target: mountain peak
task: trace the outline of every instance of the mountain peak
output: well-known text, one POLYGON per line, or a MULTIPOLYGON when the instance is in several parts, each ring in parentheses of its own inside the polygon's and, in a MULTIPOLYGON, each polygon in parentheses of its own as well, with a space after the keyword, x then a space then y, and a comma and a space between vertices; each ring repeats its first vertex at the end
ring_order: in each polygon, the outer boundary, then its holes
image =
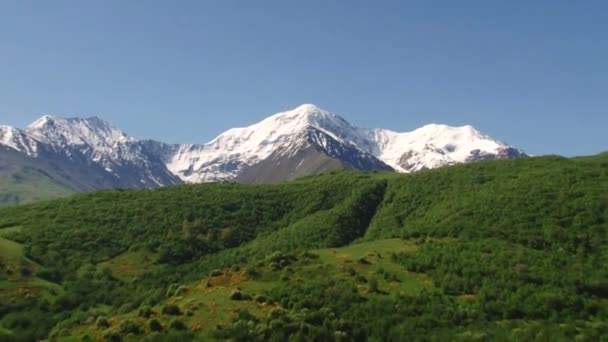
POLYGON ((292 111, 297 112, 318 112, 323 110, 319 107, 313 104, 302 104, 292 110, 292 111))
POLYGON ((304 130, 310 127, 328 131, 352 129, 352 126, 344 119, 338 115, 325 110, 313 104, 302 104, 296 108, 273 115, 258 123, 259 125, 275 127, 278 126, 291 127, 292 133, 304 130))
POLYGON ((456 126, 452 126, 441 124, 432 123, 423 126, 413 131, 412 133, 417 132, 417 133, 435 135, 451 135, 468 136, 481 138, 485 138, 487 137, 474 127, 470 125, 456 126))
POLYGON ((267 119, 277 118, 298 119, 308 120, 313 118, 324 117, 337 116, 313 104, 303 104, 291 109, 286 111, 280 112, 269 117, 267 119))
POLYGON ((45 126, 58 120, 59 118, 56 117, 51 115, 44 115, 38 119, 30 124, 27 128, 30 129, 39 129, 45 126))
POLYGON ((136 140, 126 134, 109 123, 95 116, 87 118, 64 118, 48 115, 44 115, 27 127, 26 132, 38 139, 38 140, 53 144, 85 145, 98 146, 113 146, 117 143, 123 143, 136 140))

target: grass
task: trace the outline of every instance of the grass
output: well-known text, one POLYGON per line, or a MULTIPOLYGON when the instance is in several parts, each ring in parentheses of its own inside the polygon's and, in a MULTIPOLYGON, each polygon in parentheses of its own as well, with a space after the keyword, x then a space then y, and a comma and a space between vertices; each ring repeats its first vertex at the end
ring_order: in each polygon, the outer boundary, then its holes
POLYGON ((0 174, 0 206, 20 204, 36 201, 61 197, 67 196, 74 192, 54 182, 47 176, 36 170, 29 169, 25 169, 18 172, 10 174, 0 174))
POLYGON ((19 261, 23 256, 23 246, 20 244, 0 236, 0 258, 5 259, 11 261, 19 261))
POLYGON ((126 281, 130 280, 152 270, 156 267, 154 264, 157 258, 155 254, 139 251, 132 252, 127 252, 102 263, 98 264, 98 267, 103 268, 109 268, 111 271, 113 276, 119 279, 126 281))
POLYGON ((6 228, 0 229, 0 301, 9 303, 18 298, 37 296, 52 301, 64 291, 61 286, 31 275, 43 267, 24 257, 24 247, 20 244, 5 237, 21 231, 20 226, 6 228), (22 273, 25 269, 29 273, 22 273))
POLYGON ((261 282, 253 280, 246 276, 244 271, 224 271, 220 276, 212 277, 207 277, 186 286, 186 290, 178 295, 169 298, 154 307, 152 316, 148 318, 139 317, 137 310, 129 313, 110 317, 110 327, 106 329, 98 329, 94 323, 77 327, 73 330, 68 332, 70 336, 61 337, 60 341, 70 341, 77 340, 87 334, 97 340, 101 340, 107 331, 117 331, 123 321, 130 320, 137 323, 143 331, 150 333, 148 326, 150 319, 157 319, 163 327, 168 328, 172 321, 176 319, 183 320, 192 331, 210 333, 218 327, 228 323, 235 314, 240 310, 246 309, 253 314, 260 316, 265 314, 273 305, 258 303, 254 301, 237 301, 229 299, 231 294, 237 287, 244 293, 255 295, 264 290, 269 289, 272 283, 261 282), (182 312, 179 316, 161 314, 163 306, 171 304, 179 306, 182 312))
MULTIPOLYGON (((145 333, 150 333, 148 326, 150 319, 157 319, 164 327, 168 327, 174 319, 181 319, 193 331, 209 335, 219 327, 227 325, 239 310, 246 310, 259 317, 265 316, 273 308, 279 307, 278 303, 259 303, 254 300, 235 301, 229 298, 234 290, 238 290, 254 299, 258 295, 266 295, 275 286, 286 280, 280 277, 288 273, 284 270, 272 271, 264 264, 254 261, 247 267, 253 267, 261 274, 253 278, 247 275, 244 267, 238 270, 223 270, 219 275, 205 277, 193 283, 186 284, 184 291, 175 296, 170 297, 154 307, 152 317, 148 318, 139 317, 136 311, 110 317, 110 327, 106 329, 98 329, 93 322, 77 327, 66 333, 70 336, 61 337, 60 341, 72 341, 87 335, 96 340, 100 340, 107 331, 116 331, 125 320, 137 322, 145 333), (164 305, 178 305, 183 313, 179 316, 165 315, 161 313, 164 305)), ((398 252, 414 253, 418 250, 413 240, 387 239, 359 243, 340 248, 319 249, 310 252, 319 258, 308 259, 300 257, 298 261, 289 266, 291 279, 320 279, 326 277, 349 279, 356 283, 356 276, 344 271, 348 268, 354 268, 356 273, 368 279, 374 277, 378 279, 380 293, 370 293, 366 284, 358 284, 361 296, 381 296, 391 293, 400 293, 415 294, 426 286, 433 286, 427 275, 412 273, 392 261, 390 254, 398 252), (386 273, 395 278, 385 279, 386 273), (366 263, 358 262, 362 258, 366 259, 366 263)), ((129 252, 102 264, 109 267, 122 276, 134 276, 130 271, 135 265, 149 264, 153 256, 141 253, 129 252)))
MULTIPOLYGON (((324 263, 342 268, 351 268, 355 270, 358 275, 364 276, 368 281, 371 277, 378 279, 380 291, 393 293, 393 292, 413 294, 432 284, 429 277, 425 275, 407 271, 404 267, 393 262, 390 257, 391 253, 415 253, 418 248, 413 241, 400 239, 388 239, 357 243, 342 248, 322 249, 314 251, 324 263)), ((363 290, 366 286, 363 284, 358 285, 363 290)))
POLYGON ((12 227, 1 228, 0 231, 0 237, 4 237, 6 238, 10 236, 12 234, 21 232, 23 228, 22 226, 14 226, 12 227))

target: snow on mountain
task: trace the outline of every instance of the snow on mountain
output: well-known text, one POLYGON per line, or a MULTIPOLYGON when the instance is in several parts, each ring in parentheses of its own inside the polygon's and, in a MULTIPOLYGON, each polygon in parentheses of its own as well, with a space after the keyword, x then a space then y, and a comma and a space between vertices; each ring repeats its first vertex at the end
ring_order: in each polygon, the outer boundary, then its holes
POLYGON ((150 187, 181 183, 179 179, 167 170, 165 165, 155 156, 149 153, 138 141, 106 122, 96 117, 86 118, 63 118, 46 115, 31 124, 24 130, 20 130, 6 126, 3 126, 1 143, 33 157, 38 157, 37 152, 43 146, 45 160, 55 161, 64 165, 67 173, 76 168, 80 169, 88 167, 91 171, 92 182, 96 184, 112 185, 116 187, 150 187))
POLYGON ((85 118, 62 118, 45 115, 28 126, 25 130, 27 134, 42 142, 68 154, 72 154, 74 149, 81 153, 90 157, 92 161, 103 165, 111 173, 114 164, 121 164, 126 161, 146 163, 146 157, 141 155, 137 149, 128 148, 128 143, 134 143, 138 140, 128 136, 123 132, 97 117, 85 118))
MULTIPOLYGON (((470 126, 454 127, 435 124, 427 125, 413 131, 401 133, 383 129, 364 129, 353 126, 341 117, 311 104, 305 104, 294 109, 274 114, 251 126, 230 129, 206 144, 199 145, 193 144, 171 145, 153 141, 141 141, 127 135, 123 132, 97 117, 65 119, 46 115, 22 130, 0 125, 0 144, 4 145, 32 156, 36 155, 40 144, 75 161, 95 163, 117 178, 122 178, 121 184, 132 184, 134 179, 143 186, 174 184, 180 181, 192 183, 235 180, 254 165, 264 165, 255 172, 273 173, 272 167, 293 157, 311 156, 314 150, 349 167, 358 169, 393 170, 401 172, 410 172, 484 159, 506 158, 524 156, 523 152, 482 134, 470 126)), ((305 160, 298 160, 291 168, 281 167, 286 175, 295 174, 298 168, 305 167, 305 160)))
POLYGON ((179 145, 167 160, 167 165, 169 169, 183 180, 190 183, 227 180, 236 177, 243 168, 260 162, 279 150, 284 154, 294 153, 309 143, 305 134, 309 128, 314 128, 345 145, 354 145, 367 142, 365 137, 341 117, 309 104, 304 104, 292 110, 273 115, 256 124, 242 128, 233 128, 221 134, 210 142, 204 145, 179 145))
MULTIPOLYGON (((471 126, 455 127, 433 124, 427 125, 411 132, 400 133, 382 129, 371 130, 354 127, 341 117, 310 104, 305 104, 294 109, 276 114, 248 127, 230 129, 205 145, 182 145, 177 147, 167 160, 168 168, 183 180, 192 183, 233 179, 246 167, 258 163, 277 151, 283 154, 295 153, 300 149, 311 144, 316 144, 320 149, 327 148, 327 138, 360 151, 362 158, 375 157, 399 172, 410 172, 481 159, 506 157, 523 155, 523 153, 480 133, 471 126), (328 137, 305 134, 309 130, 323 133, 328 137)), ((324 151, 333 156, 331 151, 324 151)))
POLYGON ((457 127, 435 124, 429 124, 410 132, 400 133, 382 129, 369 130, 369 136, 377 145, 376 155, 399 172, 408 172, 434 168, 442 166, 472 161, 479 155, 498 155, 510 147, 481 133, 469 125, 457 127))
POLYGON ((73 145, 79 145, 86 144, 96 146, 112 146, 121 143, 133 142, 137 140, 128 136, 123 132, 105 121, 97 117, 83 118, 62 118, 45 115, 28 126, 25 130, 42 141, 53 144, 62 143, 73 145))
POLYGON ((8 126, 0 126, 0 145, 4 145, 17 151, 24 153, 29 156, 33 157, 37 156, 39 146, 39 142, 34 139, 30 136, 24 132, 16 128, 8 126))

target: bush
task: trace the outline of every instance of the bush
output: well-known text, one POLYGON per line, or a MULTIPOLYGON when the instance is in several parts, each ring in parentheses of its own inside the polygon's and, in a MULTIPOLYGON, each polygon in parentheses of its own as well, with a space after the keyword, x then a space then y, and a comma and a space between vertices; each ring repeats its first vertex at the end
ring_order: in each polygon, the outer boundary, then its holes
POLYGON ((41 278, 47 280, 51 282, 60 283, 62 280, 62 275, 58 270, 54 269, 44 269, 37 272, 36 275, 41 278))
POLYGON ((175 320, 171 322, 170 327, 171 329, 176 330, 187 330, 187 326, 186 325, 183 321, 179 320, 175 320))
POLYGON ((243 296, 242 292, 238 291, 239 290, 235 290, 231 293, 230 298, 232 300, 243 300, 243 296))
POLYGON ((309 259, 319 259, 319 255, 315 253, 308 251, 304 251, 306 252, 301 253, 301 257, 309 259))
POLYGON ((353 276, 357 275, 357 273, 355 269, 351 267, 347 267, 345 270, 348 275, 353 276))
POLYGON ((360 257, 357 261, 359 264, 369 265, 372 263, 369 261, 364 257, 360 257))
POLYGON ((148 325, 149 325, 150 331, 155 332, 159 332, 163 330, 163 328, 160 322, 156 319, 151 319, 148 325))
POLYGON ((145 305, 141 307, 140 308, 138 311, 138 315, 139 317, 148 318, 152 315, 153 312, 150 306, 145 305))
POLYGON ((165 305, 162 309, 162 314, 171 315, 181 315, 181 313, 182 313, 180 309, 177 305, 169 304, 167 305, 165 305))
POLYGON ((267 302, 267 298, 263 295, 259 295, 255 297, 255 301, 259 303, 263 303, 267 302))
POLYGON ((139 334, 141 331, 140 326, 135 322, 130 320, 126 320, 121 323, 119 331, 123 334, 139 334))
POLYGON ((96 326, 101 329, 105 329, 109 327, 110 325, 110 324, 106 317, 102 316, 101 316, 97 318, 96 322, 96 326))
POLYGON ((230 298, 232 300, 238 300, 236 301, 245 300, 251 300, 252 298, 250 295, 242 293, 240 290, 235 290, 231 293, 230 298))
POLYGON ((378 293, 379 291, 379 286, 378 281, 376 278, 372 277, 369 280, 369 285, 368 283, 369 291, 369 292, 374 293, 378 293))
POLYGON ((21 276, 26 277, 30 277, 32 274, 32 272, 30 268, 26 265, 21 265, 19 271, 20 269, 20 272, 21 276))
POLYGON ((110 342, 121 342, 122 340, 122 339, 121 335, 116 332, 107 332, 103 337, 104 340, 110 342))
POLYGON ((364 284, 368 282, 368 281, 365 276, 362 275, 358 275, 355 277, 355 281, 358 283, 362 283, 364 284))
POLYGON ((255 278, 259 276, 260 275, 259 271, 256 268, 252 267, 247 267, 245 270, 245 274, 250 277, 253 278, 255 278))

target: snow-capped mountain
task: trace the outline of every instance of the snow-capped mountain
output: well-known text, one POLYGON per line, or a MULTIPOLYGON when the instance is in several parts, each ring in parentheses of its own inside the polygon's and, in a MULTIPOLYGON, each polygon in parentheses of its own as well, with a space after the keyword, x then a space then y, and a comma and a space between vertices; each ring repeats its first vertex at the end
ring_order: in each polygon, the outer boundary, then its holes
POLYGON ((375 144, 373 150, 375 155, 399 172, 409 172, 435 168, 449 165, 487 159, 511 158, 524 156, 523 152, 484 135, 471 126, 453 127, 435 124, 429 124, 410 132, 400 133, 382 129, 368 130, 368 135, 375 144))
POLYGON ((137 139, 130 137, 108 123, 96 117, 86 118, 74 118, 66 119, 46 115, 22 130, 5 126, 0 131, 2 135, 0 143, 31 158, 53 164, 70 178, 77 170, 88 170, 84 173, 80 171, 81 177, 88 178, 84 183, 90 183, 92 188, 121 187, 151 187, 181 183, 180 179, 167 170, 165 165, 154 155, 148 153, 139 143, 137 139))
POLYGON ((8 126, 0 126, 0 144, 12 149, 23 153, 27 155, 32 157, 36 157, 38 153, 39 143, 38 141, 34 139, 26 133, 16 128, 8 126))
POLYGON ((523 152, 482 134, 470 126, 456 127, 430 124, 411 132, 400 133, 382 129, 366 129, 354 127, 341 117, 307 103, 291 110, 272 115, 260 122, 247 127, 230 129, 206 144, 170 145, 155 141, 135 139, 97 117, 64 119, 45 115, 23 130, 0 125, 0 145, 33 159, 56 160, 55 165, 69 175, 72 169, 94 170, 93 188, 112 187, 151 187, 171 184, 208 182, 232 180, 250 182, 273 182, 340 168, 409 172, 484 159, 508 158, 526 156, 523 152))
MULTIPOLYGON (((270 158, 276 161, 274 165, 280 165, 280 160, 294 158, 298 152, 313 146, 318 152, 340 161, 349 161, 343 166, 358 169, 395 170, 401 172, 409 172, 484 159, 506 158, 524 156, 523 152, 482 134, 470 126, 454 127, 443 125, 430 124, 411 132, 400 133, 382 129, 371 130, 354 127, 341 117, 307 103, 289 111, 278 113, 248 127, 230 129, 205 145, 178 145, 166 154, 165 160, 169 170, 186 182, 200 182, 239 179, 252 167, 270 158)), ((302 156, 294 168, 284 175, 299 174, 298 169, 305 166, 307 156, 302 156)), ((265 168, 267 173, 273 171, 265 168)))
POLYGON ((167 154, 166 162, 169 169, 183 180, 192 183, 235 179, 247 168, 269 158, 293 157, 299 151, 311 146, 317 147, 319 151, 337 159, 345 154, 340 149, 349 147, 359 154, 358 159, 362 160, 357 169, 391 169, 366 150, 358 147, 367 143, 365 135, 340 117, 311 105, 303 105, 292 110, 273 115, 256 124, 242 128, 233 128, 223 133, 205 145, 182 145, 174 146, 172 152, 167 154))

